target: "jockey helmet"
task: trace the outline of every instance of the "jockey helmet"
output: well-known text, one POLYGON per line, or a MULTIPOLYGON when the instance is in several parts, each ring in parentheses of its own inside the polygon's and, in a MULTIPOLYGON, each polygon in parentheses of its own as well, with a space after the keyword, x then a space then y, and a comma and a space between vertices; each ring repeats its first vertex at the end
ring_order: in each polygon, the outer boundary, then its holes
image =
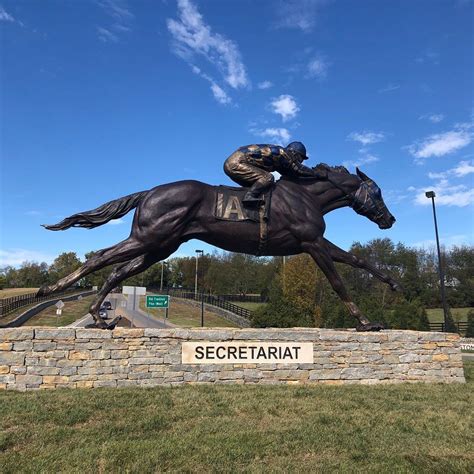
POLYGON ((292 142, 286 146, 286 149, 293 153, 297 155, 300 155, 302 161, 307 159, 305 146, 301 142, 295 141, 296 142, 292 142))

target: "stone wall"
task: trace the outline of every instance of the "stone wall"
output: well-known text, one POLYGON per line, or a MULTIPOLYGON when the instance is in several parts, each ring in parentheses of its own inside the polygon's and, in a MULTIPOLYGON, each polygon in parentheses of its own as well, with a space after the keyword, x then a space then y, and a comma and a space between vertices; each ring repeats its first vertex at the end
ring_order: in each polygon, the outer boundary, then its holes
POLYGON ((51 329, 41 328, 0 329, 0 388, 20 390, 65 387, 108 387, 173 385, 187 383, 210 383, 309 384, 324 383, 337 384, 360 383, 364 384, 414 382, 465 382, 458 335, 432 332, 400 331, 384 331, 377 333, 359 333, 349 330, 307 329, 132 329, 118 328, 112 331, 74 328, 51 329), (182 343, 187 341, 222 341, 240 343, 247 341, 282 342, 309 342, 313 344, 313 363, 203 364, 182 364, 182 343))

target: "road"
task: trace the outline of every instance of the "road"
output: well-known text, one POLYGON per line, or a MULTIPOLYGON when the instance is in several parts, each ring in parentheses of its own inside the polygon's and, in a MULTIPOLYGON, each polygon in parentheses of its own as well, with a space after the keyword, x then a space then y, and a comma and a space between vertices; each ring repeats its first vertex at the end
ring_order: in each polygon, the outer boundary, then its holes
MULTIPOLYGON (((126 317, 135 327, 170 328, 176 326, 162 319, 159 319, 150 314, 150 315, 138 308, 134 309, 127 306, 127 299, 122 294, 112 293, 107 296, 106 300, 111 302, 113 309, 108 312, 109 316, 108 321, 113 319, 119 315, 126 317)), ((67 327, 84 327, 89 324, 93 323, 92 315, 88 314, 67 327)))

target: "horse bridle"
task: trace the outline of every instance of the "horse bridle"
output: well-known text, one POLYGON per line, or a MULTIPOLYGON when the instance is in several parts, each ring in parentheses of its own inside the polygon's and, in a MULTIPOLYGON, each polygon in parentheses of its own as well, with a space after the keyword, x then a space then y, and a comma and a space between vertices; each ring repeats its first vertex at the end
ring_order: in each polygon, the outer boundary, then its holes
POLYGON ((384 210, 374 198, 368 199, 371 189, 373 186, 373 181, 361 181, 361 182, 358 188, 355 192, 348 193, 328 176, 327 175, 327 180, 344 194, 344 198, 349 198, 349 206, 358 214, 366 216, 372 213, 374 214, 374 219, 376 220, 384 218, 384 210), (362 196, 362 192, 366 192, 364 198, 362 196))

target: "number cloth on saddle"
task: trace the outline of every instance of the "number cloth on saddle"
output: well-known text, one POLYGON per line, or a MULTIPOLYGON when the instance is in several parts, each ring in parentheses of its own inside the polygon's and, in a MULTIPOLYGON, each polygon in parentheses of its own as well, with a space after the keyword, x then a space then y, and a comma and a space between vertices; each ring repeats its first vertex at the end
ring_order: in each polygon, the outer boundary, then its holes
POLYGON ((244 207, 242 201, 249 188, 243 188, 224 186, 215 186, 216 198, 215 202, 214 215, 217 219, 231 221, 241 221, 250 220, 256 222, 260 222, 262 217, 263 220, 268 220, 270 210, 272 189, 271 189, 264 194, 264 201, 261 206, 254 208, 244 207))

